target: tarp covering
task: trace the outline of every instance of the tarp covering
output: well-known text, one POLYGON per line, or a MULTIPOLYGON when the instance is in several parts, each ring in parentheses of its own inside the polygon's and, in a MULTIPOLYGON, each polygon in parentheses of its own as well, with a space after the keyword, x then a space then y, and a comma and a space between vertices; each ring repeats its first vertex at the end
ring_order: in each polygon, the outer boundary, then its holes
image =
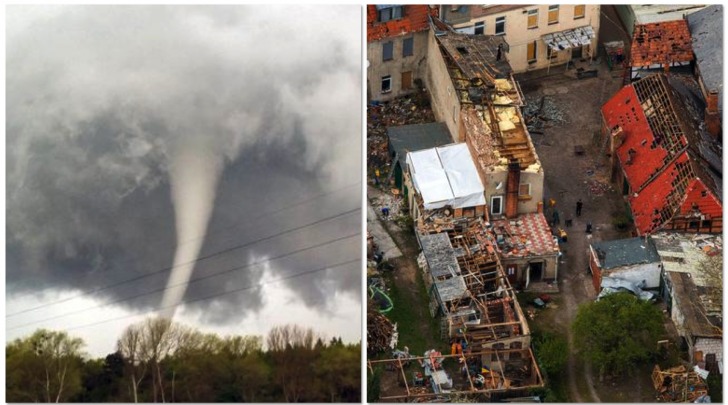
POLYGON ((449 205, 455 208, 473 207, 485 204, 484 188, 466 144, 461 143, 447 146, 407 153, 407 162, 415 188, 423 200, 425 210, 438 209, 449 205))
POLYGON ((555 51, 565 50, 571 48, 575 48, 591 44, 591 40, 595 37, 594 29, 590 26, 582 27, 543 35, 542 38, 546 45, 555 51))
POLYGON ((638 283, 628 280, 620 278, 604 276, 601 281, 601 285, 602 289, 597 298, 597 302, 601 298, 607 295, 623 291, 627 291, 632 293, 640 299, 646 301, 651 301, 655 299, 655 294, 641 289, 645 286, 644 282, 638 283))

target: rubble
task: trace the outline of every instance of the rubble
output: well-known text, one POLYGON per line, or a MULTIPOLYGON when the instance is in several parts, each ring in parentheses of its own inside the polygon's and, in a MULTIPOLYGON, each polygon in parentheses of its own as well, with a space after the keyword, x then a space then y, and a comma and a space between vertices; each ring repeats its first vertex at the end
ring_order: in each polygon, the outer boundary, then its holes
POLYGON ((664 370, 660 369, 659 365, 655 365, 652 375, 654 387, 657 392, 656 400, 659 402, 695 402, 699 399, 707 396, 708 392, 707 385, 699 375, 694 371, 688 371, 685 366, 679 366, 664 370))
POLYGON ((370 355, 376 353, 383 352, 391 349, 396 331, 396 326, 384 315, 377 311, 372 301, 369 300, 367 314, 367 350, 370 355))
POLYGON ((562 125, 567 123, 568 121, 565 115, 551 99, 549 96, 545 95, 537 99, 526 97, 526 103, 523 109, 523 115, 529 132, 536 132, 538 133, 552 125, 562 125))

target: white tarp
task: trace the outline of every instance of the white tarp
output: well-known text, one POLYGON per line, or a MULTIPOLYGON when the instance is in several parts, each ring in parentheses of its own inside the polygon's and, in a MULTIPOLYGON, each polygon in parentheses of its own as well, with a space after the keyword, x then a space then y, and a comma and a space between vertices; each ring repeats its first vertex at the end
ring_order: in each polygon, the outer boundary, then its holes
POLYGON ((407 162, 415 188, 423 199, 425 209, 437 209, 449 205, 455 208, 473 207, 485 204, 484 188, 466 144, 462 143, 407 153, 407 162))

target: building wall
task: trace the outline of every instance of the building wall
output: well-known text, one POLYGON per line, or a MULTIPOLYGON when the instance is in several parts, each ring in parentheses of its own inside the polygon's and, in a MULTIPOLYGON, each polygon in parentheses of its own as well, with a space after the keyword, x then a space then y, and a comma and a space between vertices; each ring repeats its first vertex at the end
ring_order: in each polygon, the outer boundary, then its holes
POLYGON ((722 362, 723 346, 722 339, 708 338, 697 338, 693 348, 693 352, 691 354, 691 361, 695 360, 694 357, 696 353, 694 352, 702 352, 702 361, 706 361, 705 360, 706 355, 711 354, 715 354, 717 362, 722 362))
POLYGON ((614 5, 614 8, 618 15, 624 27, 628 33, 630 38, 632 38, 634 31, 634 27, 636 19, 634 12, 631 6, 622 4, 624 5, 614 5))
POLYGON ((375 41, 368 42, 367 47, 367 83, 368 87, 367 92, 369 98, 378 101, 387 101, 400 96, 413 93, 416 89, 415 79, 424 80, 427 68, 426 64, 428 47, 428 31, 421 32, 404 34, 375 41), (383 50, 384 44, 391 41, 393 45, 393 60, 383 61, 383 50), (403 41, 408 38, 413 38, 413 56, 403 56, 403 41), (402 89, 402 72, 412 72, 412 81, 409 89, 402 89), (388 75, 392 78, 391 91, 383 93, 381 89, 383 77, 388 75))
MULTIPOLYGON (((598 35, 600 19, 600 6, 595 4, 586 4, 584 18, 574 19, 574 5, 560 5, 558 23, 548 25, 548 4, 537 5, 525 6, 514 9, 478 16, 473 11, 471 21, 452 25, 456 29, 472 26, 477 22, 485 22, 485 35, 495 35, 495 22, 498 17, 506 16, 505 38, 510 48, 508 59, 515 73, 519 73, 532 70, 547 68, 549 64, 546 46, 541 37, 546 34, 591 25, 596 35, 592 40, 590 52, 596 57, 596 51, 598 43, 598 35), (527 45, 533 41, 537 42, 537 58, 535 63, 527 63, 527 45), (538 28, 528 29, 527 19, 528 17, 527 10, 538 9, 538 28)), ((569 50, 560 52, 551 61, 551 66, 562 64, 570 59, 569 50)), ((588 52, 584 49, 583 56, 588 56, 588 52)), ((487 7, 483 11, 488 12, 487 7)))
POLYGON ((454 90, 452 81, 443 57, 440 52, 439 45, 435 37, 434 32, 430 31, 427 34, 427 57, 425 62, 427 69, 425 76, 425 83, 430 95, 431 105, 436 121, 445 123, 455 143, 463 141, 460 136, 460 109, 461 107, 458 95, 454 90))
POLYGON ((643 280, 647 283, 644 288, 651 289, 660 287, 660 273, 661 271, 659 263, 648 263, 629 266, 626 266, 607 270, 602 268, 602 276, 616 277, 626 279, 635 282, 640 282, 643 280))
MULTIPOLYGON (((543 171, 539 172, 523 171, 520 172, 520 184, 531 184, 531 199, 519 198, 518 209, 517 214, 534 213, 538 211, 538 203, 543 201, 543 193, 544 175, 543 171)), ((487 173, 484 183, 486 202, 490 208, 492 196, 503 196, 503 200, 505 205, 506 193, 507 169, 498 170, 487 173), (501 189, 497 189, 498 183, 502 183, 501 189)))
POLYGON ((521 286, 526 286, 526 284, 531 282, 550 281, 556 280, 558 273, 558 254, 547 256, 510 258, 506 256, 502 256, 502 262, 504 269, 511 265, 515 265, 517 269, 517 284, 521 286), (529 274, 529 264, 534 262, 543 262, 543 267, 542 278, 537 280, 530 279, 529 274))
POLYGON ((592 281, 594 289, 598 294, 601 290, 601 269, 599 266, 597 257, 594 250, 590 245, 589 252, 589 267, 591 271, 592 275, 592 281))

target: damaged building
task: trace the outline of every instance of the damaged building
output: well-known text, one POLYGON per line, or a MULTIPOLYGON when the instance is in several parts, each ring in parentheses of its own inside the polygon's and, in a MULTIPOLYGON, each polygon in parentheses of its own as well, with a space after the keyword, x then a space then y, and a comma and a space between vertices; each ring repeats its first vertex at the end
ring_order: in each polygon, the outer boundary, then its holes
POLYGON ((663 266, 662 279, 662 296, 667 305, 668 312, 689 353, 691 363, 711 372, 722 374, 723 368, 722 356, 723 352, 722 335, 722 239, 720 235, 700 235, 669 232, 660 232, 650 236, 654 241, 663 266), (705 265, 710 257, 718 259, 710 265, 705 265))
POLYGON ((687 21, 682 19, 671 21, 657 22, 635 25, 633 34, 630 53, 630 79, 635 80, 657 71, 669 72, 670 68, 683 67, 689 67, 694 58, 690 32, 687 21))
POLYGON ((378 5, 367 5, 367 100, 388 101, 402 95, 413 93, 416 89, 416 82, 424 79, 426 65, 429 22, 429 15, 437 15, 438 10, 435 6, 421 5, 378 5))
POLYGON ((512 218, 520 214, 537 212, 543 197, 543 187, 544 173, 527 129, 521 110, 523 103, 522 93, 514 78, 506 54, 507 45, 501 36, 471 36, 454 32, 441 27, 430 38, 431 49, 429 55, 440 55, 439 60, 434 62, 428 78, 434 114, 446 122, 455 139, 468 145, 483 183, 491 215, 495 217, 504 216, 512 218))
POLYGON ((660 286, 661 274, 660 258, 654 244, 651 239, 643 237, 596 242, 589 245, 589 266, 595 291, 600 292, 603 286, 603 277, 612 277, 629 281, 641 285, 641 288, 650 289, 656 289, 660 286))
POLYGON ((555 5, 440 5, 440 18, 459 32, 472 35, 499 36, 512 45, 509 50, 509 60, 515 74, 564 64, 573 59, 588 59, 596 56, 600 18, 600 4, 555 5))
POLYGON ((603 131, 611 158, 613 179, 622 190, 630 206, 637 233, 641 235, 652 233, 659 230, 675 230, 698 233, 722 233, 722 169, 721 150, 698 120, 697 113, 688 102, 689 96, 679 92, 678 77, 654 74, 624 87, 602 107, 603 131))

